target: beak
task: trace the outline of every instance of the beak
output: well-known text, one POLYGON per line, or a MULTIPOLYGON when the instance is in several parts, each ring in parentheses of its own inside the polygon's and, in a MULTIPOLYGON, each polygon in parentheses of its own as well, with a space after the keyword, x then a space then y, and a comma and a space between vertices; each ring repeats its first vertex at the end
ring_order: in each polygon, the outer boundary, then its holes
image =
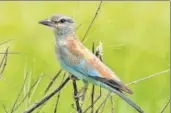
POLYGON ((47 20, 43 20, 39 21, 39 25, 40 24, 48 26, 52 26, 52 22, 50 20, 46 19, 47 20))

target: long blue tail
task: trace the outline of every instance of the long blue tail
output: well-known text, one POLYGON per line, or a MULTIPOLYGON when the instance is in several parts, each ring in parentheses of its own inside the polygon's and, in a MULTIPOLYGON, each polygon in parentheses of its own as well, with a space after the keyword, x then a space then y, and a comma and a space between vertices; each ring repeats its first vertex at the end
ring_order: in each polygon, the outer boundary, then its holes
POLYGON ((124 94, 120 91, 109 86, 105 84, 105 86, 111 90, 111 91, 115 93, 119 96, 126 102, 131 106, 136 109, 139 113, 144 113, 144 111, 137 105, 132 101, 124 94))

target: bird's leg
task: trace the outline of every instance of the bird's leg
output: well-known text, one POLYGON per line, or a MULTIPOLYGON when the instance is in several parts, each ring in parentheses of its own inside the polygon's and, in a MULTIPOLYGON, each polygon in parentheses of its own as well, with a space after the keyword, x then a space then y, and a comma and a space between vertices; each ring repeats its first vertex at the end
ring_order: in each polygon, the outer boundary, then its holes
POLYGON ((84 81, 84 83, 83 81, 84 85, 78 92, 76 96, 76 98, 80 98, 80 96, 82 101, 83 101, 87 90, 88 88, 88 83, 84 81))
POLYGON ((73 80, 80 80, 78 78, 72 75, 70 75, 70 79, 73 80))

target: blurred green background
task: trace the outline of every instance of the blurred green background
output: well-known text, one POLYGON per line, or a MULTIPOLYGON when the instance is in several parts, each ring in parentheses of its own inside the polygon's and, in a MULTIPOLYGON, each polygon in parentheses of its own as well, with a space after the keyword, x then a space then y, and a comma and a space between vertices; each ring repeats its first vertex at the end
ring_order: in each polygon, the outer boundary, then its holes
MULTIPOLYGON (((80 23, 81 25, 77 32, 80 39, 82 39, 93 17, 98 6, 99 2, 83 2, 79 1, 71 2, 64 2, 60 1, 52 2, 25 1, 11 2, 0 1, 0 43, 12 39, 13 41, 0 46, 0 52, 4 52, 7 46, 9 46, 9 52, 18 52, 21 54, 13 54, 9 55, 7 65, 3 77, 0 81, 0 113, 4 112, 2 104, 6 105, 7 110, 10 110, 23 83, 25 73, 29 73, 28 81, 23 91, 27 92, 31 85, 42 73, 46 74, 42 78, 33 95, 28 99, 22 105, 15 113, 21 113, 30 105, 37 100, 41 99, 43 97, 44 91, 48 83, 59 69, 59 66, 56 60, 54 50, 54 36, 51 30, 47 27, 38 24, 37 22, 54 14, 64 14, 73 17, 78 26, 80 23)), ((108 2, 104 1, 98 15, 86 39, 85 46, 91 49, 93 40, 97 46, 100 40, 102 41, 104 50, 103 53, 104 62, 112 68, 118 75, 124 83, 127 83, 170 68, 170 63, 169 65, 170 57, 169 49, 170 43, 170 5, 169 7, 170 2, 147 2, 143 1, 135 2, 108 2)), ((135 93, 129 97, 140 106, 144 109, 145 113, 160 113, 165 104, 170 97, 170 80, 169 71, 159 76, 129 86, 132 90, 135 93)), ((64 88, 61 95, 58 112, 61 113, 71 113, 71 111, 75 112, 72 106, 73 102, 73 94, 71 82, 64 88)), ((115 113, 135 113, 137 112, 114 94, 114 105, 115 113)), ((43 108, 41 113, 52 113, 55 105, 56 97, 53 97, 43 108)), ((105 113, 110 113, 110 103, 109 101, 105 109, 105 113)), ((60 82, 62 74, 60 78, 55 84, 52 89, 56 88, 60 82)), ((169 106, 164 113, 169 113, 170 109, 169 106)), ((107 91, 103 91, 103 95, 106 95, 107 91)), ((23 92, 20 101, 23 98, 24 94, 23 92)), ((81 82, 78 83, 81 87, 81 82)), ((88 96, 86 100, 90 99, 88 96)), ((91 89, 91 84, 89 88, 91 89)), ((96 95, 98 95, 98 90, 96 95)), ((86 104, 89 105, 87 101, 86 104)))

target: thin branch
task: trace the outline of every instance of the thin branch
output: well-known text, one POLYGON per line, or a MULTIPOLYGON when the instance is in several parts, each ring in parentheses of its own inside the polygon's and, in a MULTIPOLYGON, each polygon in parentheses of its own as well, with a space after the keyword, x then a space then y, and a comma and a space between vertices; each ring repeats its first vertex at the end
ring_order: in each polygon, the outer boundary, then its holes
POLYGON ((114 107, 113 96, 111 94, 110 98, 112 107, 111 108, 111 113, 114 113, 114 107))
POLYGON ((8 46, 4 55, 2 59, 0 64, 0 68, 2 68, 0 73, 0 79, 2 78, 2 74, 4 72, 7 63, 7 57, 8 57, 8 54, 7 55, 9 47, 8 46), (2 67, 1 67, 2 66, 2 67))
POLYGON ((5 113, 9 113, 8 112, 5 105, 3 104, 2 106, 5 112, 5 113))
POLYGON ((76 28, 77 31, 81 26, 81 24, 79 24, 76 28))
POLYGON ((170 102, 170 98, 167 103, 165 105, 161 112, 161 113, 165 113, 164 112, 168 106, 170 102))
POLYGON ((111 94, 111 92, 109 92, 104 100, 99 106, 96 110, 96 112, 94 113, 98 113, 101 108, 102 108, 102 109, 101 113, 103 112, 105 104, 106 104, 107 100, 111 94))
POLYGON ((80 106, 79 99, 80 98, 76 97, 78 93, 76 81, 75 79, 72 80, 73 84, 74 96, 75 103, 76 105, 76 109, 78 113, 82 113, 82 110, 80 106))
MULTIPOLYGON (((59 70, 55 76, 54 76, 52 80, 51 78, 51 81, 45 91, 46 92, 50 91, 49 90, 50 88, 58 77, 58 73, 62 73, 59 71, 63 71, 61 70, 63 69, 59 70), (53 82, 53 83, 52 84, 52 82, 53 82), (49 89, 48 88, 49 86, 49 89)), ((40 113, 41 110, 45 104, 44 104, 40 107, 39 108, 36 113, 40 113)), ((60 93, 60 92, 61 91, 57 92, 60 93)), ((64 74, 65 76, 65 71, 64 74)), ((45 92, 44 94, 46 94, 45 92)))
POLYGON ((148 76, 134 81, 127 84, 126 83, 127 86, 130 85, 138 83, 148 79, 150 79, 156 76, 166 73, 170 71, 170 69, 166 69, 168 70, 161 71, 154 74, 148 76))
POLYGON ((98 14, 101 7, 103 1, 101 0, 99 4, 95 14, 86 32, 82 40, 83 43, 85 39, 88 34, 88 33, 94 22, 98 14))
POLYGON ((42 76, 43 75, 39 76, 39 77, 33 84, 30 88, 30 90, 28 92, 21 101, 15 108, 14 110, 15 112, 26 99, 31 93, 34 87, 37 86, 37 85, 40 80, 42 76))
POLYGON ((44 98, 39 101, 35 103, 26 110, 25 109, 24 113, 30 113, 34 111, 35 109, 42 105, 47 101, 54 95, 62 89, 66 84, 66 82, 67 84, 70 79, 70 77, 68 77, 64 80, 65 81, 61 83, 63 84, 59 84, 61 85, 49 94, 47 96, 43 97, 44 98))
MULTIPOLYGON (((6 54, 20 54, 22 53, 16 52, 9 52, 6 54)), ((0 52, 0 54, 5 54, 7 53, 0 52)))
POLYGON ((60 95, 61 92, 59 90, 59 94, 58 92, 55 105, 54 112, 55 113, 57 113, 58 103, 59 103, 60 95))
POLYGON ((8 40, 4 42, 0 43, 0 45, 6 44, 7 43, 13 40, 11 39, 9 40, 8 40))
POLYGON ((17 103, 22 92, 24 88, 24 86, 26 82, 28 75, 28 73, 26 73, 26 77, 24 79, 24 83, 23 81, 22 87, 14 103, 12 107, 11 112, 12 113, 14 112, 15 106, 17 103))
POLYGON ((4 55, 0 63, 0 69, 6 57, 6 53, 4 53, 4 55))
POLYGON ((101 90, 101 86, 100 89, 100 93, 98 97, 96 99, 89 107, 87 107, 83 113, 86 113, 91 107, 95 105, 96 102, 100 99, 102 94, 101 90))
POLYGON ((30 101, 35 92, 42 78, 45 74, 41 74, 35 84, 33 88, 32 94, 31 92, 28 96, 29 98, 30 101))
POLYGON ((92 53, 95 54, 95 43, 93 41, 92 46, 92 53))
POLYGON ((92 104, 91 109, 91 113, 95 112, 94 111, 94 103, 93 105, 94 99, 94 94, 95 86, 93 84, 92 86, 91 99, 91 106, 92 104))
POLYGON ((48 85, 46 89, 44 94, 46 94, 49 90, 55 81, 61 73, 62 71, 62 70, 61 68, 58 72, 52 79, 48 85))
MULTIPOLYGON (((59 91, 58 95, 57 93, 57 98, 55 106, 54 113, 57 113, 57 110, 60 97, 61 91, 59 91)), ((65 77, 65 71, 61 82, 62 83, 65 77)))
MULTIPOLYGON (((36 113, 40 113, 41 110, 46 103, 44 104, 40 107, 39 108, 36 113)), ((65 73, 64 71, 64 75, 65 77, 65 73)), ((57 92, 60 93, 60 92, 61 91, 57 92)), ((59 71, 58 72, 59 74, 59 71)), ((54 76, 54 78, 55 78, 55 77, 54 76)))
MULTIPOLYGON (((94 107, 93 103, 94 101, 94 95, 95 91, 94 93, 95 90, 95 86, 92 84, 91 99, 91 106, 92 104, 91 109, 91 113, 95 112, 94 111, 94 107)), ((95 53, 95 43, 93 41, 92 46, 92 51, 94 55, 95 53)))

